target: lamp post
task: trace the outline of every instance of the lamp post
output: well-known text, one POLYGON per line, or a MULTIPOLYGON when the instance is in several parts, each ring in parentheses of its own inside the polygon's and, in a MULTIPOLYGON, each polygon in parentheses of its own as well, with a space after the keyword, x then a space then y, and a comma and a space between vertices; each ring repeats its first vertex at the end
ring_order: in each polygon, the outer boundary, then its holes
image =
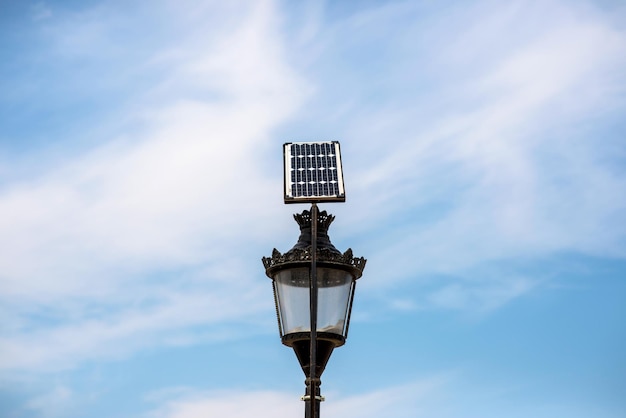
POLYGON ((325 211, 319 212, 317 205, 313 203, 310 211, 306 211, 293 215, 300 228, 300 238, 293 248, 283 254, 274 249, 271 257, 266 257, 262 259, 268 277, 272 279, 280 335, 283 344, 293 348, 306 378, 306 391, 302 399, 306 402, 305 411, 305 418, 319 418, 319 404, 323 399, 320 392, 321 376, 334 349, 344 344, 347 337, 356 282, 361 276, 366 262, 365 258, 355 258, 350 248, 343 253, 336 249, 330 241, 327 231, 335 217, 325 211))

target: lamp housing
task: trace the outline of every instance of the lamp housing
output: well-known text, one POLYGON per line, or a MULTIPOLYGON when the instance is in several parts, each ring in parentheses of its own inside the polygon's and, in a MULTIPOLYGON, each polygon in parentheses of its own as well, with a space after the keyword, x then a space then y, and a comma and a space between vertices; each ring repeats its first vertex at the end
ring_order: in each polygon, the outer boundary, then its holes
MULTIPOLYGON (((329 238, 327 231, 335 217, 323 211, 318 214, 317 224, 317 270, 318 300, 316 337, 317 341, 316 377, 320 377, 334 348, 342 346, 347 338, 356 282, 362 275, 366 259, 354 257, 351 248, 342 253, 334 247, 329 238)), ((262 261, 266 269, 266 275, 272 279, 280 336, 283 344, 293 348, 306 375, 310 375, 307 369, 309 364, 311 329, 309 297, 311 272, 311 212, 306 210, 299 214, 294 214, 294 218, 299 225, 301 233, 298 241, 291 250, 283 254, 274 248, 271 257, 264 257, 262 261)))

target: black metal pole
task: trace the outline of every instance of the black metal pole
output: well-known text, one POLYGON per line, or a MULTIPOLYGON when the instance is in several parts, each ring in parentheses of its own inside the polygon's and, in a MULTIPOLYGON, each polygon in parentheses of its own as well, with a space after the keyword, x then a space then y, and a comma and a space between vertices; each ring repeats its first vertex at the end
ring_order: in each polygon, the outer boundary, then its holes
POLYGON ((311 209, 311 261, 310 284, 310 325, 311 331, 310 350, 310 375, 308 380, 309 410, 309 417, 304 418, 319 418, 319 396, 318 391, 319 383, 316 375, 317 327, 318 295, 317 268, 317 241, 318 219, 318 206, 313 202, 311 209))

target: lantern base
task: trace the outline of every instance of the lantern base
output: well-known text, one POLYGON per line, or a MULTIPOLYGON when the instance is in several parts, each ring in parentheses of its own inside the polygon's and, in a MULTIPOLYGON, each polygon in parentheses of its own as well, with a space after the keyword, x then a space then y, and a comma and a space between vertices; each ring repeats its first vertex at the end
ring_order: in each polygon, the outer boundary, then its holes
MULTIPOLYGON (((346 339, 341 335, 331 333, 317 332, 317 338, 316 361, 316 378, 320 378, 334 349, 344 344, 346 339)), ((282 343, 287 346, 292 347, 306 377, 310 377, 310 333, 305 332, 285 334, 282 338, 282 343)))

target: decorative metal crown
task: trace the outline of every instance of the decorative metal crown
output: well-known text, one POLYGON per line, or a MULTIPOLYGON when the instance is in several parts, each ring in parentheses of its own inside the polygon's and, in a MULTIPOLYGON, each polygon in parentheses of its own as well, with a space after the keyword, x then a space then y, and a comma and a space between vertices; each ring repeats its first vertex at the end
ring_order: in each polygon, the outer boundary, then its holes
MULTIPOLYGON (((335 217, 331 214, 328 214, 325 210, 318 213, 318 228, 327 231, 331 223, 334 221, 335 217)), ((300 214, 294 214, 293 216, 294 218, 301 228, 311 226, 311 211, 305 210, 300 214)))
MULTIPOLYGON (((330 225, 336 217, 322 210, 318 217, 317 246, 317 259, 319 263, 334 264, 340 267, 346 268, 352 272, 357 279, 361 276, 367 260, 362 257, 354 257, 351 249, 346 250, 343 254, 333 246, 327 232, 330 225)), ((270 273, 284 264, 301 263, 305 264, 311 262, 311 211, 305 210, 300 214, 294 214, 294 218, 300 227, 301 233, 297 243, 290 250, 283 254, 274 248, 271 257, 263 257, 262 261, 266 269, 266 274, 271 278, 270 273)))
MULTIPOLYGON (((340 255, 340 251, 335 248, 331 242, 327 232, 330 225, 335 218, 334 216, 329 214, 325 211, 323 211, 318 214, 317 236, 316 238, 318 250, 327 249, 340 255)), ((298 249, 305 249, 311 247, 311 238, 312 220, 311 213, 309 210, 305 210, 300 214, 293 214, 294 218, 298 224, 301 232, 298 241, 290 251, 298 249)))
MULTIPOLYGON (((341 264, 353 270, 357 278, 361 277, 363 271, 367 260, 362 257, 354 257, 352 251, 349 247, 343 254, 334 252, 327 249, 321 249, 317 251, 318 258, 318 262, 322 263, 341 264)), ((283 264, 301 262, 310 263, 311 259, 311 247, 304 249, 299 249, 295 248, 282 255, 278 250, 274 248, 271 257, 263 257, 262 261, 267 272, 283 264)))

